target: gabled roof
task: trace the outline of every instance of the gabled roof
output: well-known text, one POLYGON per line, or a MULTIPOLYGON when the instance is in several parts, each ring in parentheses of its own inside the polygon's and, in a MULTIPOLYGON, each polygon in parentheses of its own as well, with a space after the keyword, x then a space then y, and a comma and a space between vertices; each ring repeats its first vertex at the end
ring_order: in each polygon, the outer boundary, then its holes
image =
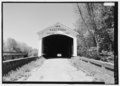
POLYGON ((39 32, 38 33, 38 34, 40 38, 50 35, 55 34, 59 34, 64 33, 72 36, 76 36, 80 33, 78 33, 72 29, 71 29, 68 27, 60 23, 56 23, 55 25, 48 27, 43 30, 39 32))

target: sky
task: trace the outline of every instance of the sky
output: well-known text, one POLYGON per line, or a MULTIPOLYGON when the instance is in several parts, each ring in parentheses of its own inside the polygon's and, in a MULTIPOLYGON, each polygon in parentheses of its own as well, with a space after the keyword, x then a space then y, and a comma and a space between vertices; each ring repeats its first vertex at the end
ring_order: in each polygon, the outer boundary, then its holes
POLYGON ((77 19, 75 13, 75 4, 73 3, 4 3, 3 6, 3 39, 5 42, 8 38, 12 38, 14 39, 18 42, 26 43, 27 45, 38 49, 39 44, 39 40, 37 32, 38 32, 44 29, 57 23, 58 22, 71 28, 72 29, 76 28, 75 27, 74 25, 77 19))

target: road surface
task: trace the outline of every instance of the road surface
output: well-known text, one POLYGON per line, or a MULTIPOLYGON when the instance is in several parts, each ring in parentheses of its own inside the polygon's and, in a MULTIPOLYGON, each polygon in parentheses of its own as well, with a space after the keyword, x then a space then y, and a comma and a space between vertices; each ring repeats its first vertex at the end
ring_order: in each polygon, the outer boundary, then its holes
POLYGON ((31 73, 31 76, 25 81, 43 81, 41 82, 46 81, 63 81, 61 82, 68 81, 66 82, 71 81, 76 81, 80 82, 81 80, 81 82, 86 81, 90 81, 91 83, 94 79, 94 77, 90 76, 89 76, 84 72, 81 70, 76 70, 78 69, 74 67, 69 60, 70 59, 64 59, 61 58, 57 59, 49 59, 45 60, 45 61, 42 66, 34 69, 31 73))

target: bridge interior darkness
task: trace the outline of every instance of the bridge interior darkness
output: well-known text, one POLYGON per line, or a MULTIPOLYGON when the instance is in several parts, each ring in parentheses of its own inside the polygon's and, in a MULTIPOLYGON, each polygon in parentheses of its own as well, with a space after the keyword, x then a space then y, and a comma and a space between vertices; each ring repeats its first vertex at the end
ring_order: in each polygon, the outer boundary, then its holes
POLYGON ((43 38, 42 45, 42 52, 44 57, 48 59, 49 58, 70 58, 72 56, 73 52, 73 38, 63 35, 57 34, 55 35, 51 35, 43 38))

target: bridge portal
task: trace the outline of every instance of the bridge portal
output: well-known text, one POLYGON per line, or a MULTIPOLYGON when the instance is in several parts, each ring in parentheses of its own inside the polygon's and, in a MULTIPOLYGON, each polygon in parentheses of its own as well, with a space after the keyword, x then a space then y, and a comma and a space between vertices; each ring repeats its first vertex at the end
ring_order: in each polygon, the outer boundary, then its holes
POLYGON ((73 38, 63 35, 57 34, 55 35, 51 35, 43 38, 42 47, 42 52, 44 56, 45 57, 49 57, 47 58, 52 57, 67 57, 68 58, 72 56, 73 52, 73 38))
POLYGON ((76 35, 77 37, 78 33, 71 29, 59 23, 58 23, 54 25, 45 29, 42 31, 41 31, 38 33, 39 37, 39 56, 43 56, 47 58, 57 58, 55 57, 69 58, 73 56, 77 56, 77 40, 76 35))

